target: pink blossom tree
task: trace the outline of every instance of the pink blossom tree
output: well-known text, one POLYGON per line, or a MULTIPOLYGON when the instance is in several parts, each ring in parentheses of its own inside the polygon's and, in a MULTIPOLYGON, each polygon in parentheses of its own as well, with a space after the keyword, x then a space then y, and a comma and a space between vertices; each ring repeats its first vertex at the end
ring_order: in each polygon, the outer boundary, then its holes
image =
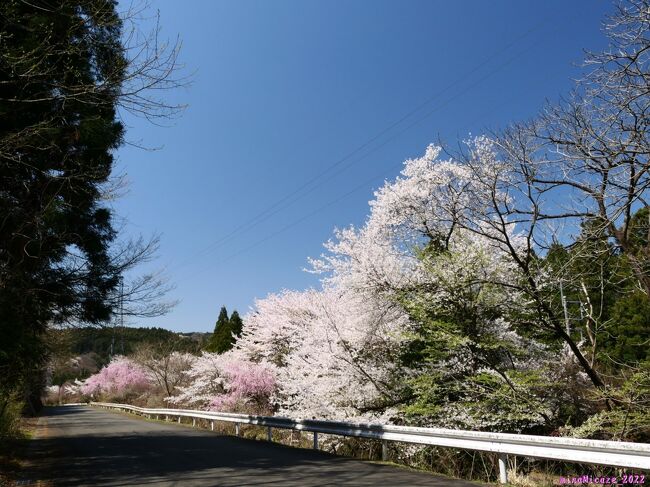
MULTIPOLYGON (((408 381, 424 373, 402 360, 403 353, 422 325, 414 319, 413 309, 425 306, 433 313, 444 313, 468 296, 482 319, 476 322, 478 333, 513 350, 528 346, 536 353, 510 358, 517 371, 539 368, 538 356, 544 353, 543 347, 524 341, 504 317, 523 300, 515 285, 521 277, 511 256, 526 243, 508 221, 500 227, 508 242, 492 236, 487 215, 480 221, 481 233, 463 223, 475 213, 483 211, 490 196, 507 202, 508 195, 485 193, 484 178, 497 173, 508 178, 488 139, 478 138, 469 144, 480 165, 470 166, 455 160, 440 160, 440 147, 429 146, 422 157, 406 161, 400 177, 386 183, 375 193, 365 225, 336 230, 334 238, 325 244, 326 253, 311 261, 311 271, 322 275, 322 288, 283 292, 256 301, 254 309, 245 317, 243 332, 234 350, 221 355, 205 353, 187 372, 189 383, 171 403, 237 411, 264 404, 281 414, 296 417, 387 421, 402 416, 408 381), (439 243, 444 251, 424 256, 431 243, 439 243)), ((457 371, 468 361, 461 351, 458 360, 448 358, 428 365, 439 370, 457 371)), ((467 416, 463 410, 450 408, 445 415, 450 418, 467 416)), ((489 371, 507 387, 512 378, 489 371)))
POLYGON ((169 403, 216 410, 238 412, 269 413, 271 409, 270 399, 276 388, 276 367, 266 361, 254 362, 248 359, 238 350, 232 350, 223 354, 219 354, 206 352, 196 359, 190 368, 186 373, 189 385, 178 388, 179 395, 168 398, 169 403))
POLYGON ((266 411, 270 409, 270 398, 276 389, 276 377, 273 369, 266 364, 257 364, 249 361, 233 360, 225 363, 222 371, 224 379, 223 387, 224 392, 215 396, 210 402, 209 406, 211 410, 228 411, 243 410, 266 411))
MULTIPOLYGON (((490 198, 482 184, 482 175, 499 174, 508 177, 486 138, 470 140, 470 149, 482 162, 480 174, 462 162, 440 159, 440 147, 429 146, 422 157, 405 161, 401 176, 384 184, 370 203, 370 213, 364 225, 335 231, 335 238, 325 244, 326 252, 317 259, 311 259, 312 271, 322 275, 322 290, 285 291, 257 301, 254 310, 245 319, 244 331, 236 348, 250 360, 271 362, 277 366, 277 391, 272 400, 279 413, 292 416, 366 420, 390 420, 402 415, 407 382, 427 371, 412 369, 401 358, 406 346, 416 335, 421 324, 413 321, 413 310, 421 299, 431 311, 444 313, 454 306, 462 306, 462 296, 472 296, 472 306, 485 318, 476 323, 481 336, 493 338, 512 350, 529 346, 532 353, 516 361, 517 370, 535 369, 541 365, 538 359, 544 348, 524 341, 503 316, 520 305, 522 298, 514 287, 520 277, 511 255, 525 243, 511 223, 504 226, 510 248, 491 236, 489 225, 483 221, 483 233, 477 233, 458 222, 485 208, 482 198, 490 198), (439 241, 445 251, 425 256, 428 246, 439 241)), ((463 351, 455 362, 447 357, 435 366, 452 372, 466 362, 463 351)), ((463 410, 450 408, 447 415, 450 420, 467 416, 463 410)), ((495 377, 507 385, 512 382, 508 375, 495 377)), ((507 195, 497 194, 496 198, 507 199, 507 195)))
POLYGON ((150 388, 152 384, 152 380, 149 373, 141 366, 126 357, 121 356, 117 356, 112 359, 110 363, 101 369, 98 373, 93 375, 86 379, 81 387, 81 393, 91 396, 101 394, 125 395, 129 393, 139 393, 144 392, 150 388))

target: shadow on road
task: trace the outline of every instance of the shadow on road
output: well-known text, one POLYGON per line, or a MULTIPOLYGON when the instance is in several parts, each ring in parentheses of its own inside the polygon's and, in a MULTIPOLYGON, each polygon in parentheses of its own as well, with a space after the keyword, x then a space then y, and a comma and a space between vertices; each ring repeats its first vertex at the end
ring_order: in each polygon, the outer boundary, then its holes
POLYGON ((299 486, 333 485, 368 486, 372 485, 445 486, 477 485, 461 481, 446 479, 398 468, 337 457, 322 452, 288 447, 281 445, 220 435, 202 430, 195 430, 162 423, 148 422, 117 414, 94 410, 86 407, 67 407, 47 410, 46 419, 49 426, 47 435, 31 441, 36 478, 52 482, 56 485, 140 485, 227 486, 264 485, 299 486))

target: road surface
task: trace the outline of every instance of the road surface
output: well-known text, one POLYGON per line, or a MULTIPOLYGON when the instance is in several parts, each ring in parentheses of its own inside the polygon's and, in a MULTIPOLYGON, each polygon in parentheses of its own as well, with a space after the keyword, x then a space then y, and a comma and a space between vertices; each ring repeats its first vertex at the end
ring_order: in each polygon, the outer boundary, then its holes
POLYGON ((41 479, 46 485, 63 486, 260 486, 378 486, 387 487, 398 486, 477 487, 474 483, 448 479, 392 466, 343 458, 312 450, 295 448, 267 442, 222 435, 208 431, 170 423, 147 421, 124 414, 95 409, 85 406, 49 407, 40 419, 37 435, 31 442, 31 464, 22 486, 41 479))

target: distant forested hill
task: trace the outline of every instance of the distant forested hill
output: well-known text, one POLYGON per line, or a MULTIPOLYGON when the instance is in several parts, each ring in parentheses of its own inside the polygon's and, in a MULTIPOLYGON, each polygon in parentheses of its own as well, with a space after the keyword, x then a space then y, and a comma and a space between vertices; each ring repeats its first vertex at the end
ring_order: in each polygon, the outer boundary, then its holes
POLYGON ((143 347, 153 347, 165 352, 178 351, 182 352, 199 353, 210 337, 212 333, 179 333, 156 327, 149 328, 121 327, 80 327, 52 331, 49 338, 49 344, 51 352, 50 369, 52 376, 51 383, 60 384, 67 380, 80 379, 87 377, 109 362, 111 354, 116 355, 130 355, 143 347))
MULTIPOLYGON (((85 327, 59 331, 67 343, 68 350, 74 354, 81 354, 94 352, 101 356, 108 358, 113 344, 113 354, 130 355, 137 345, 145 343, 150 344, 158 344, 174 342, 179 351, 193 352, 199 350, 201 346, 202 334, 195 334, 189 335, 181 334, 162 328, 155 328, 106 327, 102 328, 92 327, 85 327)), ((206 338, 211 334, 205 333, 206 338)))

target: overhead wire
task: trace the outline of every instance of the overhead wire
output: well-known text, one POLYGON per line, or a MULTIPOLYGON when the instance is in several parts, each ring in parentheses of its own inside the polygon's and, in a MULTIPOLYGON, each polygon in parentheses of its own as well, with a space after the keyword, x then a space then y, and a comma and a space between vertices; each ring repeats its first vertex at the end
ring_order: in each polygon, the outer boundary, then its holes
POLYGON ((550 21, 551 17, 547 17, 517 37, 473 68, 412 109, 378 133, 283 197, 278 200, 250 219, 239 225, 227 234, 214 241, 203 249, 187 257, 177 265, 172 266, 171 270, 176 270, 186 265, 197 258, 213 251, 231 241, 237 236, 246 232, 266 221, 272 216, 292 205, 368 156, 384 146, 398 136, 417 125, 437 111, 466 92, 484 81, 534 46, 531 46, 500 65, 464 90, 439 104, 383 142, 341 168, 325 179, 321 179, 339 166, 361 152, 395 128, 422 110, 445 93, 482 68, 494 59, 539 29, 550 21))
MULTIPOLYGON (((228 262, 241 255, 255 248, 301 223, 359 191, 368 188, 368 184, 379 179, 385 178, 387 170, 392 170, 403 165, 402 161, 398 164, 394 164, 383 170, 380 174, 376 175, 356 186, 351 190, 343 194, 303 216, 289 223, 281 228, 258 240, 253 244, 243 248, 224 258, 208 266, 204 266, 202 270, 192 276, 195 277, 204 273, 218 266, 228 262)), ((530 50, 532 46, 529 47, 508 58, 508 60, 501 64, 495 69, 453 96, 440 105, 438 105, 410 124, 406 126, 386 140, 361 156, 359 160, 364 159, 392 141, 415 126, 421 123, 434 113, 496 73, 530 50)), ((280 211, 280 209, 272 213, 269 217, 280 211)))

